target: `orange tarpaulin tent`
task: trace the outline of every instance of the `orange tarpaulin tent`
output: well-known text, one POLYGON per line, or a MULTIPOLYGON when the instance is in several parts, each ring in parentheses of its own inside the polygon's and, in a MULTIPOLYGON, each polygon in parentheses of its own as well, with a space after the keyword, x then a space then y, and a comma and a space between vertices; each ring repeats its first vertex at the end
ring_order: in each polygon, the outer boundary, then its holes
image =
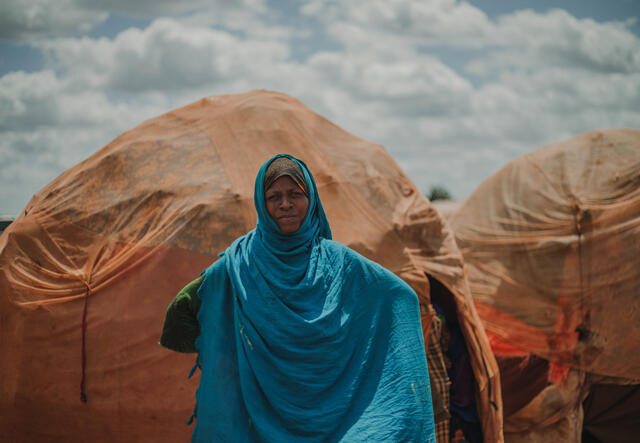
POLYGON ((276 153, 287 152, 303 160, 313 171, 335 238, 395 272, 417 290, 423 309, 423 328, 428 336, 433 313, 429 303, 429 275, 447 287, 454 299, 471 358, 484 435, 487 441, 501 441, 501 405, 497 367, 473 305, 453 237, 434 209, 382 147, 348 133, 284 94, 262 91, 210 97, 145 122, 115 139, 88 159, 71 168, 34 196, 18 219, 0 236, 0 372, 0 430, 9 441, 186 441, 192 429, 184 425, 192 410, 197 381, 185 379, 195 357, 170 352, 157 344, 166 307, 177 291, 210 264, 234 239, 256 226, 252 183, 261 164, 276 153))
POLYGON ((605 393, 627 389, 629 396, 635 396, 636 409, 633 416, 623 413, 591 433, 606 441, 628 441, 640 432, 638 385, 640 381, 640 332, 634 327, 640 323, 640 143, 640 131, 632 128, 590 132, 563 142, 543 147, 513 161, 482 183, 450 219, 457 243, 464 257, 473 298, 500 365, 507 441, 580 441, 582 431, 592 429, 597 419, 586 409, 583 420, 582 402, 589 393, 598 393, 599 399, 612 398, 605 393))

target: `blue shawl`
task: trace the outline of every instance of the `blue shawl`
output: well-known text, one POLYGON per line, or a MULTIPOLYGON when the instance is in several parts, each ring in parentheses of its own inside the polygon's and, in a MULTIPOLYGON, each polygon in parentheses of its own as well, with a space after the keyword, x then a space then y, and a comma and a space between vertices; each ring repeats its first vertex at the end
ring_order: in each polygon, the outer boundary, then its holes
POLYGON ((256 178, 254 199, 258 217, 256 228, 238 239, 203 273, 205 277, 198 291, 202 303, 198 315, 201 333, 196 341, 201 377, 196 396, 196 423, 192 437, 193 442, 384 441, 435 442, 430 387, 417 298, 412 289, 391 272, 331 239, 331 231, 319 197, 314 179, 304 163, 290 156, 303 170, 309 193, 309 207, 303 223, 295 234, 282 233, 266 211, 263 184, 266 167, 276 156, 263 165, 256 178))

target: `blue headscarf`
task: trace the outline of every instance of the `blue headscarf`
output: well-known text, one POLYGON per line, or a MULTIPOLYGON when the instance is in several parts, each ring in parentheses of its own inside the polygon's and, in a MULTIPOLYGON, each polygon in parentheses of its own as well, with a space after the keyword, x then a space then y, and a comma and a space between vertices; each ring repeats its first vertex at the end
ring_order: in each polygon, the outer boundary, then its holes
POLYGON ((256 179, 254 199, 258 217, 257 227, 235 241, 215 263, 204 271, 205 278, 198 291, 202 302, 198 317, 201 333, 196 342, 202 373, 197 395, 197 421, 191 441, 274 442, 299 441, 435 441, 429 380, 416 295, 404 282, 389 271, 331 239, 331 231, 319 197, 314 179, 304 163, 288 155, 303 170, 310 205, 300 228, 292 234, 283 233, 267 213, 263 185, 266 168, 278 155, 263 165, 256 179))
MULTIPOLYGON (((330 227, 321 202, 318 196, 317 188, 314 180, 306 165, 301 161, 289 155, 279 154, 272 158, 260 168, 255 183, 254 202, 258 216, 257 227, 252 233, 239 239, 228 249, 227 254, 247 253, 250 248, 252 255, 252 260, 255 265, 256 270, 262 270, 271 274, 278 274, 280 278, 274 279, 270 276, 266 283, 275 286, 284 285, 298 285, 304 276, 312 252, 321 238, 332 239, 330 227), (307 185, 309 204, 306 215, 301 225, 295 233, 283 233, 275 222, 267 212, 265 199, 264 178, 268 167, 276 158, 285 157, 293 161, 302 171, 307 185)), ((242 285, 241 281, 245 281, 246 276, 235 274, 232 266, 227 269, 237 278, 236 283, 242 285)))

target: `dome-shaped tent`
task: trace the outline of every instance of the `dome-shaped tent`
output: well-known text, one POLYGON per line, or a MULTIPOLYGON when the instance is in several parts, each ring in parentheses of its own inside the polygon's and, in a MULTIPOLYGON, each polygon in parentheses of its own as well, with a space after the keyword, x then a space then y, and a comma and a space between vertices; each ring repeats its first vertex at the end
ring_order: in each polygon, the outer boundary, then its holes
MULTIPOLYGON (((504 405, 505 433, 514 431, 514 441, 525 441, 525 434, 531 430, 546 428, 549 432, 540 431, 541 441, 579 441, 582 430, 581 402, 589 391, 600 392, 600 399, 607 397, 603 385, 626 385, 630 396, 635 396, 636 408, 640 406, 640 392, 635 384, 640 382, 640 335, 635 327, 640 321, 640 149, 640 131, 631 128, 591 132, 563 142, 544 147, 513 161, 482 183, 450 219, 458 246, 463 254, 474 301, 500 364, 504 405), (566 425, 564 430, 559 429, 561 420, 566 425)), ((607 432, 620 432, 624 425, 624 413, 613 426, 603 431, 604 441, 622 441, 607 432)), ((583 423, 588 431, 592 423, 587 409, 583 423)), ((640 432, 640 422, 635 418, 633 436, 640 432)))
POLYGON ((402 276, 418 292, 423 308, 423 326, 427 334, 431 318, 428 274, 450 289, 457 306, 476 378, 477 396, 486 440, 501 440, 501 406, 496 364, 473 306, 454 239, 435 211, 381 146, 351 135, 284 94, 261 91, 251 93, 210 97, 145 122, 114 140, 91 157, 63 173, 33 198, 19 218, 0 236, 0 371, 0 430, 11 441, 185 441, 192 430, 183 424, 192 411, 196 383, 185 379, 194 357, 171 353, 157 344, 166 306, 179 289, 207 266, 236 238, 254 227, 256 218, 253 202, 253 181, 260 165, 276 153, 285 152, 302 159, 313 171, 335 238, 402 276))

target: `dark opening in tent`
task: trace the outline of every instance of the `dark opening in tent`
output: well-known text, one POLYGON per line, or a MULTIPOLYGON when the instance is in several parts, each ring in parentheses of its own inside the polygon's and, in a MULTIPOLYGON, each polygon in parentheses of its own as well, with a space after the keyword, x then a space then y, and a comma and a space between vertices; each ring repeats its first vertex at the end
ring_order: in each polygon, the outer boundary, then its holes
POLYGON ((12 217, 4 216, 0 216, 0 234, 10 225, 13 220, 13 218, 12 217))

